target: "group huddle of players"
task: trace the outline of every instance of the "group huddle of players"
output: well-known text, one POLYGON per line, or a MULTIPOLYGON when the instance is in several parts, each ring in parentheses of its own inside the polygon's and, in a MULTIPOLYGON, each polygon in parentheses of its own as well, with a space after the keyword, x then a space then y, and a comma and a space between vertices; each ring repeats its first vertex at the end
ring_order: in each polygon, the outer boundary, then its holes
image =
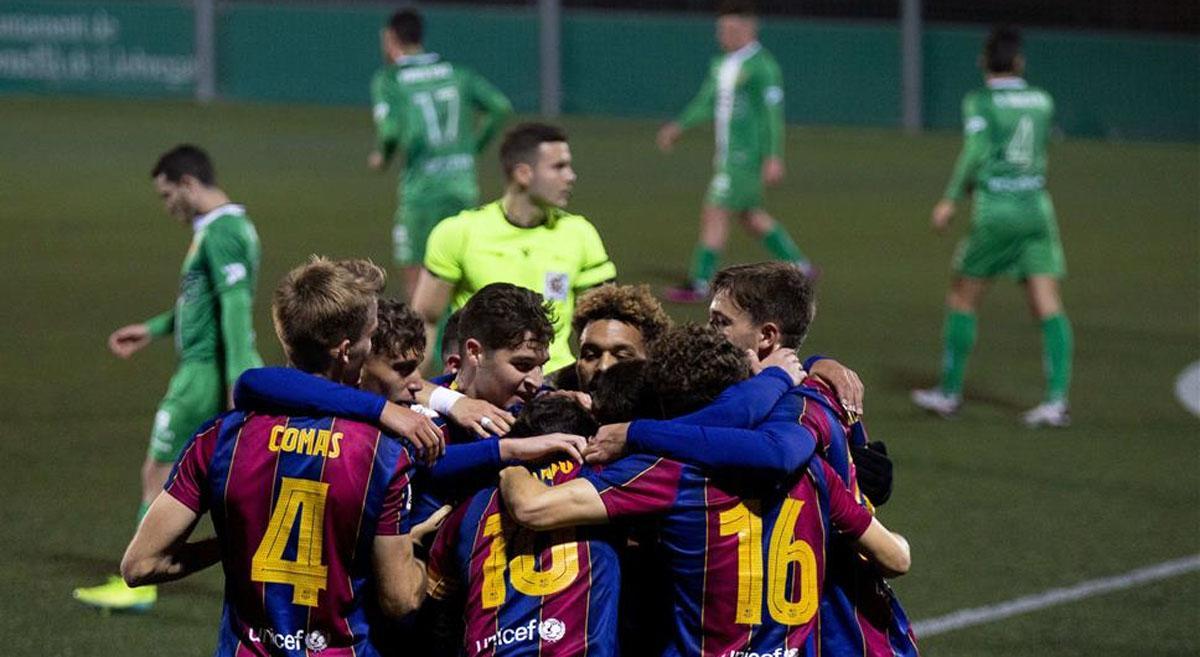
POLYGON ((227 583, 217 654, 714 655, 916 655, 915 636, 885 579, 909 569, 909 544, 881 524, 873 512, 891 494, 891 465, 879 444, 866 441, 853 374, 833 360, 813 356, 804 368, 796 354, 815 314, 813 287, 797 267, 782 262, 732 266, 715 276, 709 325, 674 325, 646 287, 605 284, 581 296, 572 318, 581 356, 571 368, 543 376, 554 332, 552 307, 535 291, 500 282, 483 287, 456 315, 441 345, 447 373, 426 383, 417 371, 427 346, 422 319, 401 302, 379 298, 385 272, 368 262, 315 259, 290 271, 273 293, 274 325, 291 367, 250 369, 237 382, 234 410, 214 418, 189 442, 122 559, 122 574, 131 585, 168 581, 222 561, 227 583), (216 538, 188 540, 203 513, 211 513, 216 538))

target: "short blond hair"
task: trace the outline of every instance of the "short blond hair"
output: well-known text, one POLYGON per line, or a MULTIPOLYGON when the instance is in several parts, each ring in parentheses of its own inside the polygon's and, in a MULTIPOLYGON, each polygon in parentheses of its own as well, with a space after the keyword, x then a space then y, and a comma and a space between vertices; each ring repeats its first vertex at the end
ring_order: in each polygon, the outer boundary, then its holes
POLYGON ((284 277, 274 292, 272 303, 272 315, 277 335, 291 363, 301 370, 318 373, 328 367, 331 350, 344 340, 357 341, 367 328, 370 319, 369 311, 386 281, 386 272, 369 260, 353 260, 333 261, 313 255, 308 262, 293 269, 284 277))

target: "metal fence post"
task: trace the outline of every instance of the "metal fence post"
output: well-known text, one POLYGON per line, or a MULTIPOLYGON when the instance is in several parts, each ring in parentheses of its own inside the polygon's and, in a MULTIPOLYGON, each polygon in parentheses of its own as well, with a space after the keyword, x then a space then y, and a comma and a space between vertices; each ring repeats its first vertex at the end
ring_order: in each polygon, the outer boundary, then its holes
POLYGON ((900 20, 901 24, 902 110, 902 125, 905 131, 911 134, 919 133, 923 126, 922 112, 923 92, 922 23, 922 0, 902 0, 900 20))
POLYGON ((196 79, 195 95, 197 101, 204 103, 212 101, 216 96, 216 67, 215 36, 216 0, 194 0, 195 24, 194 28, 196 79))
POLYGON ((539 16, 540 20, 539 35, 540 81, 540 110, 544 116, 552 118, 560 115, 562 98, 561 85, 561 0, 539 0, 539 16))

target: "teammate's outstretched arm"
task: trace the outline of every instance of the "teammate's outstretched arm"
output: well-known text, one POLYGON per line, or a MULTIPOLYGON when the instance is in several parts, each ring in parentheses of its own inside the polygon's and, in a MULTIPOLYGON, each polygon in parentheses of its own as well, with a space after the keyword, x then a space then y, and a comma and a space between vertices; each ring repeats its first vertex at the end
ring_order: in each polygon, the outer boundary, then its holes
POLYGON ((134 587, 180 579, 219 562, 221 557, 219 545, 215 537, 193 542, 186 542, 199 520, 200 515, 168 493, 160 493, 152 504, 125 553, 121 563, 121 574, 127 584, 134 587))
POLYGON ((542 482, 523 466, 511 466, 500 472, 500 489, 509 512, 518 524, 534 530, 546 530, 569 526, 603 524, 608 522, 608 515, 605 505, 595 487, 587 481, 578 479, 551 487, 542 482))
POLYGON ((862 554, 876 564, 883 575, 890 578, 906 574, 911 566, 911 554, 909 544, 903 536, 888 529, 875 517, 865 532, 855 541, 855 545, 862 554))

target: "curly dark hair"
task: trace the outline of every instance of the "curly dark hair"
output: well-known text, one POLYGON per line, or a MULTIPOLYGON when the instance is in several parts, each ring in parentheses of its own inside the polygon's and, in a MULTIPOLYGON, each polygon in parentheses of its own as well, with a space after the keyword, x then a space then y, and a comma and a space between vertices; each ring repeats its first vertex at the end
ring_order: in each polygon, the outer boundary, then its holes
POLYGON ((420 316, 405 303, 394 299, 380 299, 378 306, 378 325, 372 336, 371 354, 395 358, 414 351, 423 353, 426 347, 426 338, 423 321, 420 316))
POLYGON ((531 290, 507 283, 492 283, 477 291, 461 309, 458 331, 458 340, 463 344, 469 339, 476 339, 487 349, 513 349, 519 347, 527 338, 528 333, 534 342, 549 345, 554 338, 554 313, 552 307, 544 301, 541 295, 531 290))
POLYGON ((572 323, 575 332, 578 336, 590 322, 600 320, 617 320, 635 327, 640 331, 645 342, 649 343, 656 339, 673 324, 660 303, 653 295, 648 285, 625 285, 605 284, 592 289, 581 295, 577 301, 572 323))
POLYGON ((559 432, 583 436, 593 436, 598 428, 598 423, 589 412, 572 397, 551 394, 537 397, 524 406, 510 430, 508 437, 516 438, 527 437, 559 432))
POLYGON ((587 391, 592 397, 593 413, 600 424, 620 423, 643 417, 659 417, 658 403, 652 397, 652 393, 647 380, 647 360, 626 360, 614 364, 604 371, 597 372, 591 381, 587 391))
POLYGON ((773 323, 779 327, 782 346, 795 349, 803 343, 815 314, 815 294, 810 280, 794 265, 782 262, 763 262, 759 263, 730 266, 718 272, 713 280, 712 289, 714 294, 726 293, 736 306, 748 313, 752 321, 758 325, 773 323))
POLYGON ((669 330, 650 346, 651 357, 646 368, 646 381, 660 401, 663 417, 673 417, 695 411, 711 402, 726 388, 747 378, 752 374, 747 355, 730 343, 718 329, 687 322, 669 330))

